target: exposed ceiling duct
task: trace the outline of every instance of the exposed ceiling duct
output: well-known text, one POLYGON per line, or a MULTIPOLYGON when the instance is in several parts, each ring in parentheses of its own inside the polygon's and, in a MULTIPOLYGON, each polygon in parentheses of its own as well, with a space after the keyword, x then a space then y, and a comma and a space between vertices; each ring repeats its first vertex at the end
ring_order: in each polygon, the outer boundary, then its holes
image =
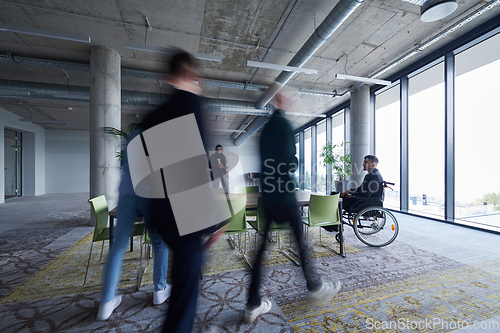
MULTIPOLYGON (((15 98, 56 101, 65 101, 85 103, 90 103, 90 90, 88 87, 74 86, 22 81, 6 80, 0 79, 0 97, 9 98, 15 98), (65 97, 55 97, 68 95, 65 97), (5 91, 8 93, 1 93, 5 91)), ((121 106, 151 107, 153 108, 167 101, 170 94, 165 94, 135 91, 121 90, 121 106)), ((252 102, 207 98, 203 98, 204 102, 205 111, 212 112, 221 112, 220 108, 224 106, 244 108, 254 108, 255 104, 252 102)), ((264 109, 271 111, 273 108, 269 106, 264 109)))
MULTIPOLYGON (((0 63, 15 64, 19 65, 39 67, 86 72, 90 72, 90 68, 89 64, 75 63, 23 57, 13 56, 9 51, 7 55, 0 55, 0 63)), ((218 87, 254 91, 264 91, 270 87, 264 85, 260 85, 221 80, 205 79, 203 83, 207 86, 214 86, 218 87)), ((122 68, 121 71, 121 76, 148 79, 161 80, 165 79, 166 75, 162 73, 130 69, 122 68)), ((300 90, 295 93, 331 97, 335 95, 329 92, 305 91, 300 91, 300 90)))
MULTIPOLYGON (((300 67, 304 65, 324 43, 338 28, 354 11, 364 0, 340 0, 337 4, 313 33, 287 65, 293 67, 300 67)), ((256 103, 256 108, 263 108, 293 76, 295 72, 282 71, 275 81, 261 96, 256 103)), ((246 132, 237 137, 233 142, 235 146, 239 146, 263 126, 270 119, 266 117, 258 117, 246 128, 246 132)))

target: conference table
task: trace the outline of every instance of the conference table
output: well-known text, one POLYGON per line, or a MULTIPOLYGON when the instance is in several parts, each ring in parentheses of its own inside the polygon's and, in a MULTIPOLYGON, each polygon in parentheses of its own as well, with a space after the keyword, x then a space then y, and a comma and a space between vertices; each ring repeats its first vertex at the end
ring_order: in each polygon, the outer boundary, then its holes
MULTIPOLYGON (((229 193, 228 196, 231 199, 235 199, 240 198, 246 196, 247 199, 246 204, 246 210, 253 210, 257 209, 258 198, 262 195, 259 191, 258 193, 229 193)), ((300 207, 308 206, 311 193, 312 194, 319 194, 317 193, 313 193, 310 191, 300 190, 296 190, 296 195, 297 201, 300 207)), ((115 221, 117 214, 117 206, 109 211, 110 225, 110 246, 112 245, 114 232, 114 227, 115 221)), ((142 222, 142 216, 138 216, 137 222, 142 222)), ((132 240, 130 246, 130 251, 134 251, 133 250, 132 240)))

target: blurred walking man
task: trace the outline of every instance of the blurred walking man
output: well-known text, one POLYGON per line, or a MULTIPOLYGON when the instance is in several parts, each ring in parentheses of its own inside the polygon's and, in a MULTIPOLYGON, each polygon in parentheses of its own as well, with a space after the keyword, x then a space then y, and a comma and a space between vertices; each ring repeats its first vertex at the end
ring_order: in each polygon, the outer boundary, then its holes
MULTIPOLYGON (((262 195, 262 200, 265 210, 267 224, 266 224, 263 238, 264 240, 257 254, 252 271, 252 278, 244 318, 247 323, 252 323, 261 314, 270 311, 272 305, 270 300, 261 298, 259 291, 261 283, 261 264, 271 221, 274 221, 279 224, 289 222, 293 230, 298 245, 302 269, 306 280, 310 298, 314 300, 324 300, 333 297, 341 288, 339 280, 331 281, 322 281, 314 268, 305 261, 307 251, 304 243, 302 229, 302 220, 298 204, 295 195, 295 183, 290 174, 294 172, 298 165, 295 155, 295 146, 293 133, 290 125, 283 115, 282 110, 276 110, 262 132, 260 140, 262 195)), ((276 108, 283 109, 285 100, 279 93, 274 100, 276 108)))

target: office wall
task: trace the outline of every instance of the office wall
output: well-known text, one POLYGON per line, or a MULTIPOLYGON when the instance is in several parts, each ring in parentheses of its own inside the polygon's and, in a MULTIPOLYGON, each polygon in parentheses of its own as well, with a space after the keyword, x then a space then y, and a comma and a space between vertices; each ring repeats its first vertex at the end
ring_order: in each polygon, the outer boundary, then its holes
MULTIPOLYGON (((23 196, 31 196, 45 194, 45 130, 39 126, 31 123, 23 122, 19 121, 20 117, 0 107, 0 169, 4 170, 4 129, 6 128, 19 131, 23 133, 23 147, 22 156, 23 160, 22 189, 23 196)), ((4 203, 4 171, 0 173, 0 203, 4 203)))
POLYGON ((46 167, 45 171, 46 185, 46 193, 72 193, 89 192, 90 148, 90 138, 89 131, 59 130, 46 130, 45 140, 46 150, 46 167))

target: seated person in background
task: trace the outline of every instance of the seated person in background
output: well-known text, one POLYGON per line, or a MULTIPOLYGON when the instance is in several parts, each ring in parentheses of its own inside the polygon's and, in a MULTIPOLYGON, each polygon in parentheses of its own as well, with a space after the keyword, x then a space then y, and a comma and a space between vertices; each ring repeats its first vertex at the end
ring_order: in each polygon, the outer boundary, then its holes
POLYGON ((343 199, 343 210, 350 211, 353 206, 359 202, 363 200, 363 198, 375 197, 377 198, 381 196, 383 178, 378 169, 376 168, 378 163, 378 158, 373 155, 368 155, 364 157, 363 166, 363 170, 368 172, 364 179, 362 183, 358 188, 345 191, 340 195, 343 199))

